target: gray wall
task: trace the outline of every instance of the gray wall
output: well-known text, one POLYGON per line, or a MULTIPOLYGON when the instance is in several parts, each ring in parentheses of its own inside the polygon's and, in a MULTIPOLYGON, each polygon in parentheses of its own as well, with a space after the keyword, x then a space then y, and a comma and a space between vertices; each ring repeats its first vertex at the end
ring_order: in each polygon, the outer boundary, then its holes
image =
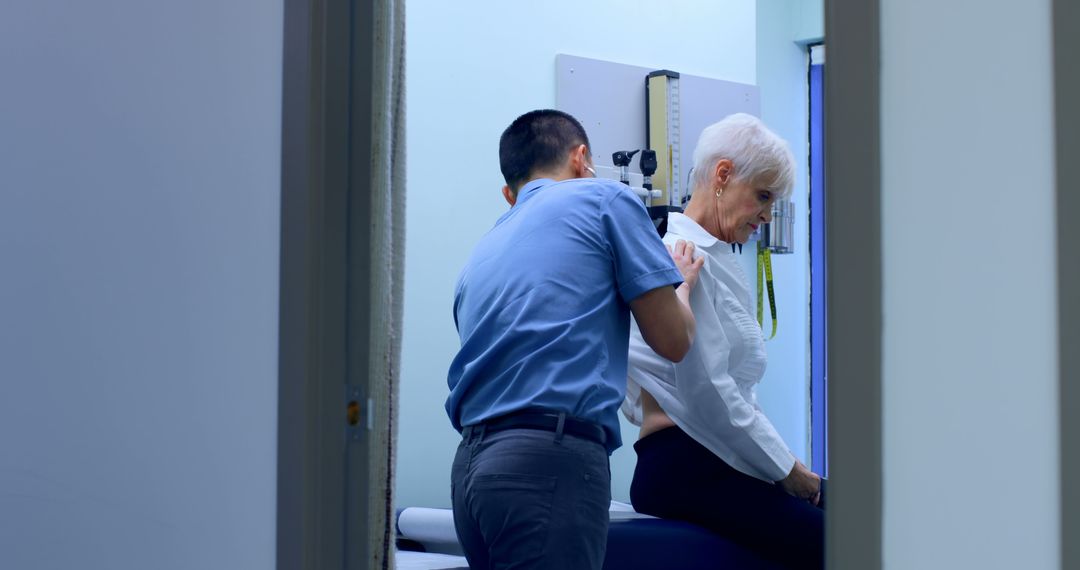
POLYGON ((886 568, 1002 568, 1050 569, 1059 567, 1059 521, 1055 223, 1054 208, 1054 131, 1049 0, 996 0, 980 2, 941 2, 930 0, 884 0, 881 4, 881 82, 883 378, 884 555, 886 568))
POLYGON ((272 568, 274 561, 277 324, 282 1, 200 0, 177 2, 37 0, 3 3, 0 14, 0 268, 0 567, 105 569, 272 568))

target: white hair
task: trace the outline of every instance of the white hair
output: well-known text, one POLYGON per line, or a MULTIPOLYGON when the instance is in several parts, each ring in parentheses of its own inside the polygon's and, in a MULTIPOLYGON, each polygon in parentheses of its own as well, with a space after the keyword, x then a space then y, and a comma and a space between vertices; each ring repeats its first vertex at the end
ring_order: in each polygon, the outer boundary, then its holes
POLYGON ((760 119, 746 113, 736 113, 728 116, 703 130, 693 154, 693 188, 709 188, 718 162, 725 157, 733 163, 732 179, 736 182, 746 182, 766 189, 776 194, 778 200, 786 199, 790 196, 794 182, 795 163, 793 155, 787 143, 764 125, 760 119))

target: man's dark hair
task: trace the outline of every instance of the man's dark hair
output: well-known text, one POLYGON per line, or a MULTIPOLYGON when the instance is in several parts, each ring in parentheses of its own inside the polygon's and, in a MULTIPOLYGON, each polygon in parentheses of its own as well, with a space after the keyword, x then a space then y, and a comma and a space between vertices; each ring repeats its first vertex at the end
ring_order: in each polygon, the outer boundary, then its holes
POLYGON ((515 194, 521 186, 528 182, 533 172, 557 168, 565 161, 569 152, 578 145, 583 144, 590 147, 584 127, 572 116, 559 110, 544 109, 529 112, 515 119, 501 136, 499 149, 500 167, 506 183, 515 194))

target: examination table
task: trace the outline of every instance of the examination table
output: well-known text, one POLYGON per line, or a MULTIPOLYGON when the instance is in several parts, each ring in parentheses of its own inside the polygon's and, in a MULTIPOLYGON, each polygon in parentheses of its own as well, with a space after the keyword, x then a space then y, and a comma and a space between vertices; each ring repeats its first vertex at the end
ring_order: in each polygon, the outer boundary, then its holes
MULTIPOLYGON (((695 525, 677 521, 665 520, 637 513, 627 504, 612 501, 607 549, 604 570, 714 570, 727 569, 750 570, 781 570, 781 566, 762 559, 746 549, 695 525)), ((398 510, 397 524, 398 552, 396 562, 396 570, 467 569, 467 564, 456 537, 451 510, 414 507, 398 510)))

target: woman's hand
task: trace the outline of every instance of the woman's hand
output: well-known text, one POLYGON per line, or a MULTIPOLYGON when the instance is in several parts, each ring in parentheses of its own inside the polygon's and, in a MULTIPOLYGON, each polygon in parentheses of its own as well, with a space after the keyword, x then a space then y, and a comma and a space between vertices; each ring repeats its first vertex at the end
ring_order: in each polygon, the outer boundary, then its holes
POLYGON ((687 290, 692 290, 697 283, 700 271, 704 264, 704 257, 699 257, 696 261, 693 257, 695 246, 693 242, 688 242, 684 240, 678 240, 675 245, 674 249, 670 246, 666 246, 680 272, 682 273, 687 290))
POLYGON ((795 465, 787 477, 778 482, 787 493, 798 498, 804 499, 817 506, 820 499, 820 489, 821 481, 819 476, 809 470, 800 462, 796 461, 795 465))

